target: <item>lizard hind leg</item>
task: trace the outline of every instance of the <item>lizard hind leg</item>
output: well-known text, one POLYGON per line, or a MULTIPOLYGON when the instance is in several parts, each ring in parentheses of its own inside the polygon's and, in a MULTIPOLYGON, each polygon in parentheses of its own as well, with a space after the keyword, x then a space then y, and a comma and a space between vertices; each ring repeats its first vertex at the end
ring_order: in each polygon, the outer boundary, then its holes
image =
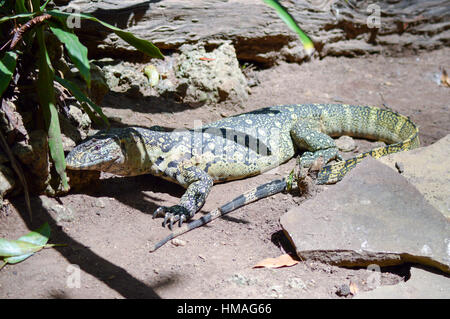
POLYGON ((295 145, 300 149, 306 150, 301 156, 299 161, 303 167, 310 167, 319 157, 323 158, 325 164, 334 159, 337 160, 342 160, 341 156, 340 156, 336 145, 333 139, 319 130, 319 121, 311 121, 303 122, 297 123, 291 130, 291 136, 295 145))

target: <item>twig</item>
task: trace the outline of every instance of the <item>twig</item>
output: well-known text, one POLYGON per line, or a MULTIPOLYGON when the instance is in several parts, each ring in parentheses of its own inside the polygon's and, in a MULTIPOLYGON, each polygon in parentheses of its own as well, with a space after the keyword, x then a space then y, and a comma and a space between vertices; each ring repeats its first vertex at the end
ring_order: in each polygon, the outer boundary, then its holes
POLYGON ((52 16, 48 14, 43 14, 32 19, 27 22, 14 31, 14 33, 13 37, 11 41, 10 48, 11 50, 15 48, 15 47, 22 38, 24 34, 28 31, 33 27, 51 18, 52 16))
POLYGON ((26 179, 25 179, 23 171, 20 166, 15 159, 14 155, 9 147, 3 134, 0 129, 0 143, 3 149, 6 153, 11 163, 11 165, 14 170, 18 176, 21 183, 24 189, 24 192, 27 209, 29 213, 30 219, 31 222, 32 220, 32 213, 29 194, 26 179))

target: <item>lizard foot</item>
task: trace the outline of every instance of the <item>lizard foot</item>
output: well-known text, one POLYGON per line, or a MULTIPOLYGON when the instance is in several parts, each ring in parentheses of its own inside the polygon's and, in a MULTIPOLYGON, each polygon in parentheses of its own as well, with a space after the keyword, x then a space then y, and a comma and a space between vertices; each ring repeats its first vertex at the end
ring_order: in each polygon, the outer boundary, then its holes
POLYGON ((165 227, 167 223, 168 221, 169 223, 169 229, 172 229, 173 224, 178 221, 181 227, 182 223, 191 217, 191 215, 188 210, 184 207, 180 205, 175 205, 170 207, 162 206, 155 210, 153 214, 153 218, 155 218, 159 216, 164 216, 164 220, 162 224, 163 227, 165 227))

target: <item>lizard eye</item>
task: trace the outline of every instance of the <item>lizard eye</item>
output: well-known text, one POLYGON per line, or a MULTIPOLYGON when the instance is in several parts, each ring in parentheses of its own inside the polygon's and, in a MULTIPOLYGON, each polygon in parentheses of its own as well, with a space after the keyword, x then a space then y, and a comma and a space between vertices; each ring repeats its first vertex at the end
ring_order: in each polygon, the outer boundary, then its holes
POLYGON ((95 150, 99 150, 101 148, 100 145, 95 145, 94 148, 95 150))

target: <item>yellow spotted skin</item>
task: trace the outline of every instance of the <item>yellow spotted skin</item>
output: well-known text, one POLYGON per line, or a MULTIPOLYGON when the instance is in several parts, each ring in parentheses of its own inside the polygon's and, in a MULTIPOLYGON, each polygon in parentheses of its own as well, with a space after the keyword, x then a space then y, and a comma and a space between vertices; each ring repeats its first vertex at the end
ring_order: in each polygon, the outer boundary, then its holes
POLYGON ((342 179, 345 174, 366 156, 378 157, 403 150, 408 150, 419 146, 418 130, 415 124, 406 117, 390 110, 374 107, 337 104, 303 104, 293 105, 273 106, 219 120, 197 129, 187 130, 165 131, 158 127, 146 129, 140 128, 121 128, 99 133, 72 150, 66 159, 68 169, 100 170, 122 175, 153 174, 182 185, 187 189, 181 200, 179 205, 159 208, 154 214, 165 216, 165 222, 169 220, 171 224, 176 221, 181 223, 194 215, 204 203, 213 183, 243 178, 259 174, 279 165, 293 157, 297 153, 301 153, 302 165, 307 166, 320 156, 324 157, 324 162, 341 159, 332 137, 344 135, 383 141, 390 144, 359 155, 351 159, 334 163, 324 167, 318 176, 317 182, 321 184, 334 183, 342 179))

